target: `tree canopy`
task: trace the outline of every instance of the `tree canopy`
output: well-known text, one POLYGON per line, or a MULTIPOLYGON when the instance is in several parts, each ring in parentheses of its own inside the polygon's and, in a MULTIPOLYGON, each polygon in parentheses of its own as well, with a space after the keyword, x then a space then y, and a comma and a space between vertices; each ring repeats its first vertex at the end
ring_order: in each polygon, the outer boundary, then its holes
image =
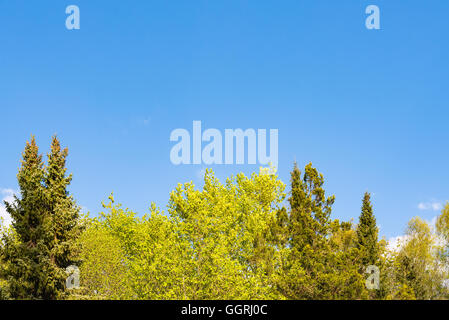
POLYGON ((419 217, 413 218, 409 223, 402 241, 397 248, 391 248, 385 239, 380 239, 370 192, 364 194, 358 223, 332 218, 332 210, 336 197, 326 195, 324 175, 309 163, 302 170, 294 163, 289 188, 280 180, 274 168, 263 168, 249 176, 240 173, 221 182, 210 169, 206 171, 201 189, 190 182, 178 184, 170 194, 166 212, 152 203, 148 213, 141 215, 117 203, 112 193, 103 205, 103 211, 96 215, 81 215, 75 200, 68 190, 72 177, 65 172, 68 150, 62 148, 58 139, 54 136, 45 163, 33 136, 26 144, 17 178, 20 192, 11 203, 4 203, 13 223, 9 227, 0 222, 0 299, 330 299, 448 299, 449 203, 445 206, 434 227, 419 217), (79 267, 80 287, 67 288, 68 266, 79 267))

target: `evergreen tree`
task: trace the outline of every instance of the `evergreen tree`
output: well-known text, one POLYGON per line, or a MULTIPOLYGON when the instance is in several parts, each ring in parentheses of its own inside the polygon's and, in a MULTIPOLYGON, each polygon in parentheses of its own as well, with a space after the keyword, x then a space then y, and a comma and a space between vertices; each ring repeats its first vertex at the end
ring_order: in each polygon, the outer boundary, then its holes
POLYGON ((32 137, 31 142, 27 142, 23 155, 23 160, 17 177, 20 190, 21 198, 15 197, 14 203, 6 203, 6 210, 11 215, 14 232, 8 237, 4 235, 3 240, 4 244, 1 257, 4 262, 1 275, 7 280, 9 289, 9 297, 19 299, 44 298, 51 295, 46 284, 47 276, 44 272, 50 269, 48 258, 48 248, 45 241, 48 224, 48 213, 45 198, 45 192, 43 184, 44 171, 42 157, 39 153, 34 137, 32 137))
POLYGON ((362 257, 361 256, 362 267, 366 268, 366 267, 370 265, 374 265, 378 262, 379 258, 378 230, 370 199, 370 194, 366 192, 363 199, 362 211, 359 219, 359 223, 357 227, 357 247, 360 249, 362 257))
POLYGON ((325 239, 329 232, 331 208, 335 200, 334 196, 325 199, 325 191, 323 188, 324 180, 323 175, 319 173, 310 163, 305 168, 304 178, 302 180, 300 171, 295 163, 293 172, 291 174, 291 195, 289 201, 291 210, 290 215, 292 242, 292 246, 301 252, 307 245, 313 250, 319 249, 325 241, 325 239))
POLYGON ((291 194, 289 199, 290 209, 287 225, 288 235, 287 245, 282 249, 283 261, 278 282, 278 289, 287 299, 346 299, 363 298, 367 296, 363 278, 359 273, 354 262, 357 258, 358 249, 351 247, 345 248, 334 241, 340 237, 337 233, 345 233, 350 228, 348 224, 341 224, 337 221, 332 221, 330 217, 332 206, 335 200, 334 196, 326 197, 324 187, 324 177, 310 164, 306 165, 303 177, 295 163, 291 176, 291 194))
POLYGON ((79 223, 79 217, 80 209, 76 204, 73 198, 69 193, 67 189, 72 179, 72 174, 66 176, 66 159, 68 155, 68 148, 62 149, 59 141, 56 136, 53 136, 51 146, 44 178, 47 204, 48 209, 51 214, 51 237, 49 241, 51 263, 56 266, 57 276, 54 283, 60 293, 64 290, 66 274, 64 270, 69 266, 78 262, 76 256, 78 251, 77 244, 77 240, 81 232, 81 227, 79 223))
POLYGON ((65 289, 65 281, 66 277, 65 268, 73 262, 74 241, 79 233, 79 228, 77 224, 79 210, 66 189, 72 177, 65 177, 65 161, 67 154, 67 149, 61 151, 59 142, 54 136, 47 168, 44 164, 33 136, 31 142, 27 142, 18 176, 18 182, 20 190, 20 197, 15 197, 13 203, 6 203, 6 209, 13 220, 12 224, 13 232, 3 235, 3 245, 1 256, 3 262, 0 274, 8 283, 8 295, 14 299, 55 299, 61 297, 65 289))
POLYGON ((278 285, 280 292, 288 299, 317 299, 321 296, 319 278, 326 268, 326 236, 329 226, 330 207, 334 198, 324 199, 323 178, 310 164, 306 167, 304 179, 295 162, 291 177, 291 191, 289 199, 290 209, 287 226, 288 238, 284 257, 283 268, 278 285))

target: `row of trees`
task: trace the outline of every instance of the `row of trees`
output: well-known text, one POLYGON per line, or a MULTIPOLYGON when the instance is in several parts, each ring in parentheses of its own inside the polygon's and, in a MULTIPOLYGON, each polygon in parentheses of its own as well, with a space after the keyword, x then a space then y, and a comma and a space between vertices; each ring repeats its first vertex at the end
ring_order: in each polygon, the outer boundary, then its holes
POLYGON ((291 188, 287 195, 286 187, 271 168, 264 168, 248 177, 242 174, 230 177, 222 184, 209 169, 205 174, 203 189, 198 191, 192 183, 179 184, 170 195, 167 214, 152 204, 149 214, 140 216, 116 203, 112 194, 97 217, 81 216, 79 208, 66 189, 72 178, 66 175, 65 163, 68 152, 61 149, 58 139, 54 136, 47 163, 43 163, 34 138, 26 146, 18 176, 21 195, 5 207, 14 220, 10 228, 3 227, 0 245, 0 298, 9 299, 295 299, 449 299, 447 286, 449 242, 449 204, 437 219, 435 230, 419 217, 409 221, 405 242, 395 250, 389 249, 387 241, 378 239, 378 231, 369 193, 364 195, 358 224, 331 219, 331 214, 335 196, 326 196, 323 176, 309 163, 302 172, 295 163, 291 176, 291 188), (81 288, 68 290, 65 285, 66 268, 71 265, 79 265, 81 288), (367 267, 373 265, 379 269, 379 288, 371 290, 367 287, 367 267))

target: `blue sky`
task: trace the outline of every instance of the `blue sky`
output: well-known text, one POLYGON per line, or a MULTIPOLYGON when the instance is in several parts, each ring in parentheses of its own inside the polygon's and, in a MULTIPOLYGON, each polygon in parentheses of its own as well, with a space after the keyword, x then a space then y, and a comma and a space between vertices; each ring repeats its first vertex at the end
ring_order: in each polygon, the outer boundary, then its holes
MULTIPOLYGON (((418 1, 333 1, 234 1, 48 1, 0 0, 0 110, 2 135, 0 153, 0 187, 5 198, 11 195, 7 189, 17 190, 16 175, 25 141, 34 133, 43 152, 47 153, 51 136, 56 133, 70 150, 68 166, 74 177, 71 189, 79 204, 96 214, 102 202, 113 190, 118 201, 140 213, 145 213, 152 200, 164 209, 170 192, 178 182, 194 181, 200 185, 203 165, 173 165, 170 161, 170 132, 177 128, 191 129, 193 120, 201 120, 204 128, 244 128, 279 129, 279 175, 286 183, 295 158, 301 167, 311 161, 325 176, 327 193, 336 195, 333 217, 348 220, 359 216, 363 192, 372 191, 375 212, 382 234, 388 238, 401 234, 410 218, 417 215, 429 220, 438 214, 438 204, 449 199, 449 171, 447 167, 449 136, 447 127, 449 111, 449 61, 448 57, 449 5, 448 0, 418 1), (82 29, 69 31, 65 27, 65 7, 72 4, 80 7, 82 29), (381 30, 367 30, 365 8, 371 4, 379 5, 381 13, 381 30)), ((212 166, 220 178, 242 171, 248 174, 259 169, 257 165, 212 166)))

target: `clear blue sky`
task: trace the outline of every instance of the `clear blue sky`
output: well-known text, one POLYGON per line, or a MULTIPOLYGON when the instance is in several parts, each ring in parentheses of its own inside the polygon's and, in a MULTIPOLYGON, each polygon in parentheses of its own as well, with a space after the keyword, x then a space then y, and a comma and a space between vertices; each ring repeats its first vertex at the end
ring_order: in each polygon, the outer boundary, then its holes
MULTIPOLYGON (((279 175, 287 183, 294 159, 302 166, 311 161, 325 175, 327 193, 336 195, 333 217, 347 220, 359 216, 363 192, 372 191, 375 211, 382 235, 389 237, 401 234, 410 218, 418 214, 429 221, 439 213, 429 206, 449 200, 449 131, 448 127, 449 105, 449 0, 297 1, 225 0, 221 1, 89 1, 85 0, 49 1, 0 0, 0 111, 2 135, 0 153, 0 189, 17 189, 16 174, 25 141, 34 133, 43 152, 47 153, 51 135, 56 133, 70 150, 69 171, 75 173, 71 189, 79 204, 97 214, 103 201, 113 190, 118 201, 143 214, 153 200, 165 210, 169 193, 178 182, 193 181, 200 184, 199 174, 204 165, 174 166, 170 161, 170 132, 176 128, 191 128, 193 120, 201 120, 204 128, 279 128, 279 175), (381 30, 366 30, 365 25, 365 7, 371 4, 379 5, 381 12, 381 30), (70 31, 65 28, 65 7, 72 4, 78 5, 81 12, 81 29, 70 31)), ((258 170, 258 166, 213 166, 219 178, 242 171, 246 173, 258 170)))

